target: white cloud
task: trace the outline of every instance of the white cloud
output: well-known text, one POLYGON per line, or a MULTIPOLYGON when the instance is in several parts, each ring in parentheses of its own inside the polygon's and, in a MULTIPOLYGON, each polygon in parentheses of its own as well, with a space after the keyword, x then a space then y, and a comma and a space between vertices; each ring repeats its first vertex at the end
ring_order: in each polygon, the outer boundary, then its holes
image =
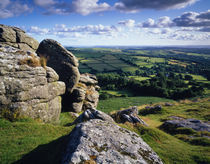
POLYGON ((91 13, 93 13, 105 11, 110 10, 110 5, 104 2, 105 3, 98 3, 99 0, 74 0, 72 3, 73 7, 73 11, 82 15, 87 15, 91 13))
POLYGON ((46 11, 43 13, 46 15, 57 14, 61 15, 62 14, 67 14, 76 13, 86 16, 84 15, 88 15, 92 13, 96 13, 106 11, 111 9, 111 6, 108 4, 104 2, 105 3, 99 3, 99 0, 74 0, 71 2, 58 1, 50 0, 34 0, 34 3, 39 6, 45 9, 46 11))
POLYGON ((50 30, 46 28, 41 28, 36 26, 32 26, 26 31, 32 34, 43 35, 43 34, 47 34, 51 31, 50 30))
POLYGON ((170 17, 164 16, 165 17, 160 17, 156 23, 155 20, 154 20, 150 18, 145 22, 139 24, 138 27, 149 28, 165 28, 173 26, 173 23, 170 19, 170 17))
POLYGON ((173 22, 177 25, 175 26, 186 27, 210 27, 210 19, 208 19, 208 13, 210 16, 210 12, 208 10, 206 13, 202 13, 190 12, 186 12, 180 16, 174 19, 173 22))
POLYGON ((130 27, 130 28, 135 26, 135 20, 129 19, 127 20, 118 22, 118 24, 128 27, 130 27))
POLYGON ((32 9, 27 6, 29 5, 21 3, 18 1, 2 0, 4 1, 0 1, 0 18, 7 18, 17 16, 24 13, 28 13, 32 11, 32 9))
POLYGON ((51 35, 66 36, 71 36, 73 35, 79 37, 82 35, 97 35, 112 36, 116 33, 119 32, 118 28, 114 26, 105 26, 100 24, 98 25, 77 26, 72 27, 68 27, 64 24, 56 24, 54 28, 50 29, 42 28, 36 27, 38 26, 32 26, 26 31, 32 34, 40 35, 45 34, 51 35))

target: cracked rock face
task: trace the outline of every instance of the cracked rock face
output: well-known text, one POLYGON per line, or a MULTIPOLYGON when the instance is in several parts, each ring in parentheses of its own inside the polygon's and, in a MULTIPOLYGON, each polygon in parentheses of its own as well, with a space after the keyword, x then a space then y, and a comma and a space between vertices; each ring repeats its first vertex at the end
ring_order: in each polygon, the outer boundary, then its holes
POLYGON ((34 52, 38 48, 39 42, 34 39, 26 34, 24 31, 16 27, 13 27, 0 24, 0 40, 1 44, 7 45, 26 51, 30 51, 34 52))
POLYGON ((99 98, 99 96, 98 89, 101 87, 97 86, 97 82, 98 83, 96 76, 93 75, 88 73, 84 73, 86 74, 81 74, 80 77, 79 83, 76 85, 71 95, 73 102, 71 107, 74 112, 78 113, 84 110, 84 111, 91 108, 96 108, 98 104, 99 98))
POLYGON ((70 93, 72 92, 72 90, 77 83, 79 82, 80 74, 78 68, 78 61, 76 57, 70 52, 64 48, 61 44, 54 40, 50 39, 44 39, 40 44, 36 52, 40 56, 44 56, 48 59, 47 64, 50 67, 54 69, 59 76, 59 80, 65 82, 66 86, 66 91, 70 93))
POLYGON ((39 57, 34 53, 25 52, 9 46, 4 46, 0 45, 0 113, 4 116, 13 119, 17 117, 22 117, 26 116, 35 119, 40 119, 45 122, 53 122, 58 121, 60 115, 61 109, 61 96, 65 91, 65 83, 58 81, 58 76, 56 72, 52 68, 48 67, 44 68, 40 66, 31 66, 27 64, 20 62, 26 59, 33 59, 39 60, 39 57))
POLYGON ((94 119, 77 125, 74 129, 69 136, 69 142, 65 153, 63 157, 62 164, 75 164, 85 162, 89 162, 101 164, 115 163, 124 164, 144 164, 149 163, 158 164, 162 164, 161 160, 158 156, 142 139, 142 138, 135 133, 127 130, 116 125, 110 122, 106 122, 98 119, 94 119))

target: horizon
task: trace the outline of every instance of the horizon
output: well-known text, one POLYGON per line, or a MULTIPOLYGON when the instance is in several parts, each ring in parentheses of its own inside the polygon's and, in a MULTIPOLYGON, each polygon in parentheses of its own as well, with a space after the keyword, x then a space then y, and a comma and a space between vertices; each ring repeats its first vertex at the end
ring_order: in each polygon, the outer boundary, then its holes
POLYGON ((142 0, 61 0, 21 0, 5 0, 0 2, 0 23, 6 25, 19 27, 27 32, 31 36, 38 40, 39 42, 46 38, 52 39, 56 40, 65 46, 93 47, 98 46, 135 46, 142 47, 146 46, 171 47, 183 47, 195 46, 208 47, 210 44, 210 1, 204 0, 177 0, 173 1, 157 0, 150 0, 146 1, 142 0))

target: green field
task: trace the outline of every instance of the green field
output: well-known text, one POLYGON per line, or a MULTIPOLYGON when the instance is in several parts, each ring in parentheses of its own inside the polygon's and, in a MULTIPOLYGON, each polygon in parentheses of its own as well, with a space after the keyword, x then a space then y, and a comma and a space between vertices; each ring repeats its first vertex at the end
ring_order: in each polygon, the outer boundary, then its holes
POLYGON ((127 108, 131 106, 139 106, 145 104, 150 104, 160 102, 173 102, 173 100, 163 98, 153 97, 124 97, 122 98, 113 98, 105 100, 100 100, 98 105, 98 109, 106 113, 109 113, 113 111, 119 110, 123 108, 127 108))

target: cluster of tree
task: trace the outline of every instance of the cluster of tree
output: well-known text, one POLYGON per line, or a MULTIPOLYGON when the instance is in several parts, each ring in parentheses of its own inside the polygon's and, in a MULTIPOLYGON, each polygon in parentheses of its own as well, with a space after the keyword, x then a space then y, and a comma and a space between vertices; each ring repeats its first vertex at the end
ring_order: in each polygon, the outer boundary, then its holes
POLYGON ((127 76, 121 76, 117 74, 99 74, 97 75, 99 83, 99 85, 103 88, 101 89, 112 90, 124 90, 126 89, 131 91, 134 95, 138 96, 142 95, 163 97, 175 99, 181 99, 193 97, 197 96, 202 95, 204 90, 204 85, 200 84, 193 80, 192 76, 188 75, 184 76, 184 77, 180 74, 176 75, 175 73, 171 73, 167 74, 163 72, 158 72, 156 76, 148 80, 140 81, 128 78, 127 76), (190 82, 186 83, 186 80, 190 82))

